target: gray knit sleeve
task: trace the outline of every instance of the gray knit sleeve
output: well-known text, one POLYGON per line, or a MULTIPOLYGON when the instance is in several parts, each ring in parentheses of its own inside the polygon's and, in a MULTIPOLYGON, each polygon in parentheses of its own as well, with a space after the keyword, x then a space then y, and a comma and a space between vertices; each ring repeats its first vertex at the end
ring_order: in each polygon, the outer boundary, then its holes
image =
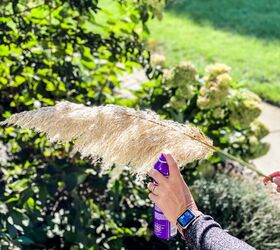
POLYGON ((253 250, 256 248, 251 247, 246 243, 232 236, 223 230, 219 224, 213 220, 209 215, 203 215, 198 218, 196 222, 187 229, 183 231, 186 241, 187 239, 188 248, 191 250, 253 250))

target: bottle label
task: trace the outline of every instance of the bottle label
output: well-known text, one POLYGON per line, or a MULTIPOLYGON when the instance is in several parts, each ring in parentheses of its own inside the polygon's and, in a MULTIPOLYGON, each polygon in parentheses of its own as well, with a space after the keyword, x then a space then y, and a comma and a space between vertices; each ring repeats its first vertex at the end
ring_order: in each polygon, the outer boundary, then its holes
POLYGON ((164 239, 170 239, 170 238, 175 236, 177 232, 177 229, 175 225, 172 225, 164 215, 160 209, 155 205, 154 210, 154 232, 157 237, 164 239))

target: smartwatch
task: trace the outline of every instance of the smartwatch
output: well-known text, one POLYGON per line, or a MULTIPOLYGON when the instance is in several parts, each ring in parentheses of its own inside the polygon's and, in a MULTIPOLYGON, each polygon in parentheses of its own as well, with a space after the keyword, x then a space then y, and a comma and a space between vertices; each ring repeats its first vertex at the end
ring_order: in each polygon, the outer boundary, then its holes
POLYGON ((189 208, 183 212, 177 219, 176 225, 179 231, 182 235, 184 238, 183 230, 187 229, 190 225, 191 225, 199 218, 202 213, 198 211, 195 211, 189 208))

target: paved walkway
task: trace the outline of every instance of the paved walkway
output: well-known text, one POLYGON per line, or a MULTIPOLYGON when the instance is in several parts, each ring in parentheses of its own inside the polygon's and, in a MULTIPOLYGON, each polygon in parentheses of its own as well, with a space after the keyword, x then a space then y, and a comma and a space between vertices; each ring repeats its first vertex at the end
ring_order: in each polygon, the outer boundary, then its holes
POLYGON ((271 105, 263 102, 262 107, 262 113, 260 117, 260 120, 264 122, 269 128, 271 133, 262 140, 270 144, 270 149, 268 153, 264 156, 255 160, 254 161, 255 165, 263 172, 266 174, 276 170, 280 170, 280 108, 271 105))

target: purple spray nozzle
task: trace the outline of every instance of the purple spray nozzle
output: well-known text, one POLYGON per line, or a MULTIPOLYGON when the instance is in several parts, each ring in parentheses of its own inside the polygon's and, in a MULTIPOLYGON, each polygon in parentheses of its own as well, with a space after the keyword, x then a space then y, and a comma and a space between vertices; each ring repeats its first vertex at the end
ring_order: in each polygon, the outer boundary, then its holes
POLYGON ((154 169, 158 170, 159 172, 165 176, 168 176, 169 174, 169 169, 166 159, 163 154, 161 154, 154 166, 154 169))
POLYGON ((166 162, 166 159, 164 155, 162 153, 159 158, 159 162, 160 161, 166 162))

